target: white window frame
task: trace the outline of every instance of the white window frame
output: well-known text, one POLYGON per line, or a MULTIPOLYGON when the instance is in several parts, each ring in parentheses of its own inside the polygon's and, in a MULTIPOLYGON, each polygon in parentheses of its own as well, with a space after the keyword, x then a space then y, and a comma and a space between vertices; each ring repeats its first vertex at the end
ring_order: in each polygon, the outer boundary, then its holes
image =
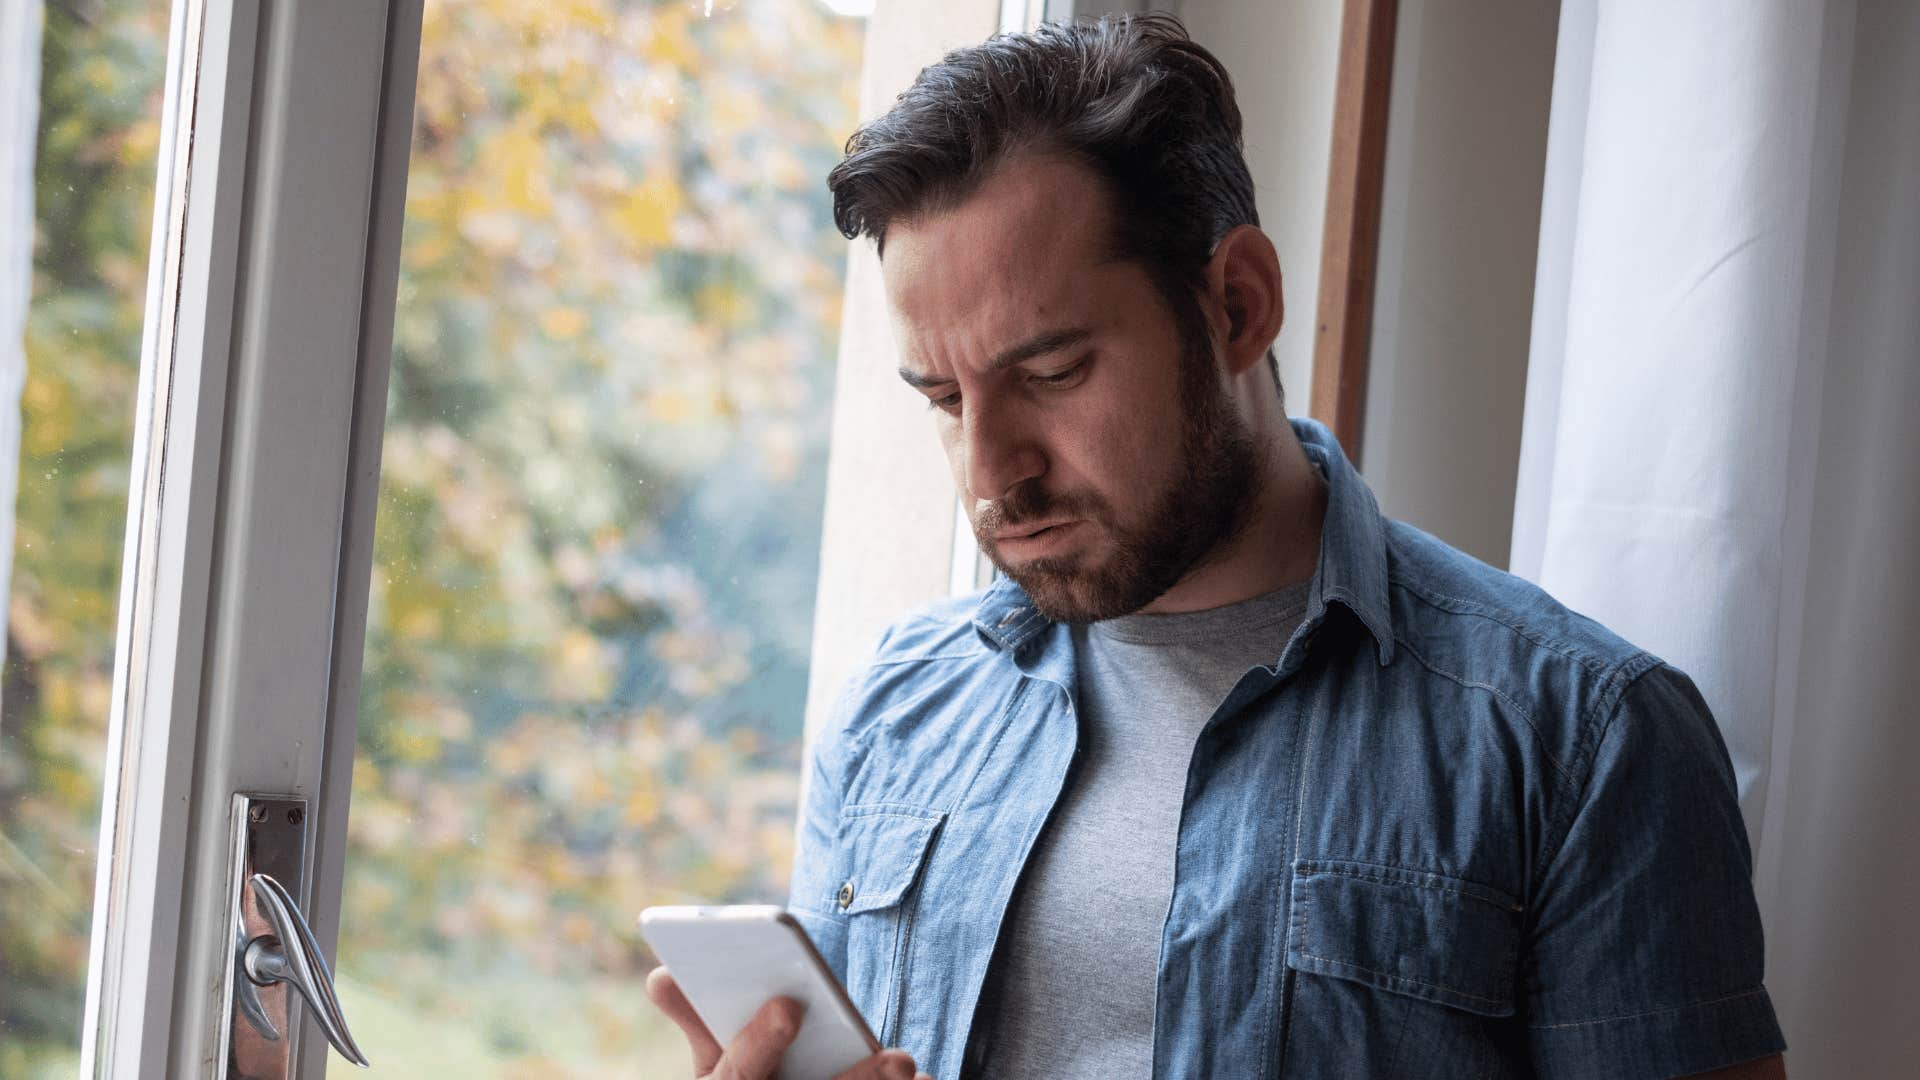
MULTIPOLYGON (((303 908, 326 955, 334 955, 346 858, 346 832, 423 0, 346 0, 272 5, 255 0, 174 0, 120 612, 82 1060, 85 1076, 149 1078, 209 1075, 226 1048, 219 1046, 228 907, 231 794, 246 791, 294 794, 309 800, 311 824, 303 908)), ((934 432, 899 381, 872 246, 851 245, 809 699, 843 677, 881 624, 906 609, 984 580, 934 432)), ((997 30, 1002 0, 883 3, 869 21, 862 116, 876 115, 926 62, 997 30)), ((299 1076, 323 1076, 329 1048, 309 1024, 297 1042, 299 1076)))
MULTIPOLYGON (((171 29, 162 152, 125 558, 82 1067, 90 1077, 205 1076, 219 1057, 221 971, 232 960, 226 932, 230 794, 237 791, 287 792, 308 798, 313 815, 307 895, 299 898, 329 955, 336 936, 371 524, 420 19, 420 0, 353 0, 267 5, 251 0, 176 0, 171 29)), ((322 1075, 325 1041, 310 1037, 299 1046, 304 1075, 322 1075)))

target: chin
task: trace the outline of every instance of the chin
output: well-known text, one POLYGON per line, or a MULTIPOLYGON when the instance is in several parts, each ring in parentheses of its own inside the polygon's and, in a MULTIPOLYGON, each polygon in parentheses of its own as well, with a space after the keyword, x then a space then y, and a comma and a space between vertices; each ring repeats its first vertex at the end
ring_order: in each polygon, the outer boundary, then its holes
POLYGON ((1053 621, 1081 625, 1107 620, 1138 611, 1154 598, 1135 582, 1112 580, 1111 575, 1087 569, 1079 559, 1045 559, 1016 568, 1001 567, 1002 571, 1023 588, 1039 613, 1053 621))

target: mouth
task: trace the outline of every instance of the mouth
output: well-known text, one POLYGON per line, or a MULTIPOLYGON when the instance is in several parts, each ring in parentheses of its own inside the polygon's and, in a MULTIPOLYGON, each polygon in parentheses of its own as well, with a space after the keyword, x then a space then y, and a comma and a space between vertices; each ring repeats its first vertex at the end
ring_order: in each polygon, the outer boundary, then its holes
POLYGON ((1003 557, 1022 561, 1063 554, 1073 547, 1074 539, 1083 523, 1077 521, 1063 521, 1044 525, 1022 526, 996 534, 993 544, 1003 557))
POLYGON ((1054 530, 1073 524, 1071 521, 1058 521, 1049 523, 1021 525, 994 533, 994 539, 998 542, 1017 541, 1037 538, 1054 530))

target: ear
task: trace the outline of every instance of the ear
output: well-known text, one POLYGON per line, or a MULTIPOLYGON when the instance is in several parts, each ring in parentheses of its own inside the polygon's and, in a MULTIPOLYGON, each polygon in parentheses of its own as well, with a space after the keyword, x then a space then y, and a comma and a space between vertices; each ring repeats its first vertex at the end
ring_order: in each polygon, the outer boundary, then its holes
POLYGON ((1281 272, 1276 251, 1270 239, 1257 226, 1243 225, 1231 229, 1217 244, 1206 270, 1210 314, 1214 322, 1215 340, 1220 343, 1229 374, 1236 377, 1265 358, 1283 323, 1284 307, 1281 272))

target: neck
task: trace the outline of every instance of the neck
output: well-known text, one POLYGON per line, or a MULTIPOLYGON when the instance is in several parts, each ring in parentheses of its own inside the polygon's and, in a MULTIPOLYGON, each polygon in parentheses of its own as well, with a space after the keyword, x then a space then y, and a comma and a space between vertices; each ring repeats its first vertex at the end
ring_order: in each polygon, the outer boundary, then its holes
POLYGON ((1266 426, 1275 452, 1266 455, 1261 484, 1245 527, 1161 596, 1141 610, 1146 613, 1170 614, 1218 608, 1310 579, 1318 565, 1321 531, 1327 504, 1327 486, 1282 415, 1279 424, 1266 426))

